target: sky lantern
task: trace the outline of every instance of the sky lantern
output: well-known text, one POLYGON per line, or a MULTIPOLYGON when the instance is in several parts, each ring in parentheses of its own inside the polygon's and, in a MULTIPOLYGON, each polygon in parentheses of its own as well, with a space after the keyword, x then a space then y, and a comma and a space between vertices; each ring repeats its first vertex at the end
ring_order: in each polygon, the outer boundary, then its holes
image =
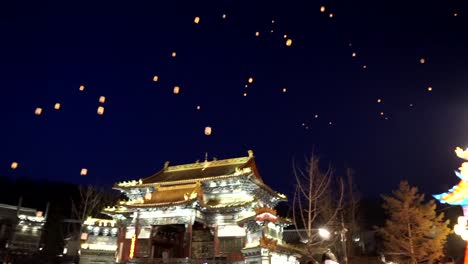
POLYGON ((354 51, 352 54, 352 57, 356 57, 357 55, 356 51, 355 53, 354 51))
POLYGON ((18 163, 16 162, 12 162, 11 165, 11 169, 15 170, 18 166, 18 163))
POLYGON ((79 87, 79 91, 84 91, 85 87, 84 85, 80 85, 79 87))
POLYGON ((287 39, 286 44, 286 46, 291 46, 292 44, 292 39, 287 39))
POLYGON ((329 15, 330 18, 333 18, 334 16, 333 12, 332 14, 331 12, 329 15))
POLYGON ((253 77, 249 77, 248 82, 249 83, 253 83, 253 79, 254 81, 253 77))
POLYGON ((208 136, 212 134, 212 128, 210 127, 205 127, 204 134, 208 136))
POLYGON ((381 97, 380 99, 379 97, 377 100, 377 103, 381 103, 382 101, 381 97))
POLYGON ((255 31, 255 36, 257 36, 257 38, 260 34, 261 33, 257 31, 256 33, 255 31))
POLYGON ((173 57, 177 57, 175 56, 177 55, 175 51, 173 52, 172 52, 171 56, 173 57))
POLYGON ((287 92, 287 88, 283 88, 282 90, 284 94, 285 93, 287 92))
POLYGON ((326 11, 326 7, 325 6, 321 6, 320 8, 320 12, 322 12, 322 13, 326 11))
POLYGON ((35 109, 35 115, 41 115, 42 111, 42 108, 39 108, 39 107, 35 109))
POLYGON ((154 76, 153 77, 153 81, 156 82, 158 81, 158 76, 156 75, 154 76))
POLYGON ((223 14, 222 17, 224 19, 226 19, 226 14, 223 14))
POLYGON ((247 95, 247 93, 243 93, 243 96, 246 97, 247 95))
POLYGON ((174 94, 179 94, 180 90, 180 87, 178 86, 174 86, 173 91, 174 94))
POLYGON ((427 86, 427 91, 432 91, 433 89, 430 85, 428 88, 427 86))
POLYGON ((194 23, 197 24, 198 24, 200 20, 200 16, 199 18, 198 16, 194 18, 194 23))
POLYGON ((88 171, 86 168, 82 168, 80 172, 81 177, 82 176, 86 176, 88 171))
POLYGON ((61 106, 60 103, 55 103, 54 108, 54 109, 59 110, 61 106))
MULTIPOLYGON (((458 235, 460 235, 463 240, 468 241, 468 231, 467 227, 468 213, 468 162, 463 162, 460 168, 459 166, 459 171, 455 171, 456 176, 460 179, 459 183, 451 188, 447 192, 440 194, 433 195, 439 202, 448 204, 453 206, 457 205, 462 207, 463 211, 463 216, 458 217, 458 223, 454 227, 454 232, 458 235)), ((460 158, 464 160, 468 161, 468 148, 464 150, 458 146, 455 150, 455 154, 460 158)), ((465 250, 465 255, 464 264, 468 264, 468 243, 466 243, 465 250)))
POLYGON ((425 58, 420 58, 419 62, 421 63, 419 64, 424 64, 426 62, 425 58))
POLYGON ((195 108, 198 110, 202 109, 201 108, 201 106, 199 105, 195 108))
POLYGON ((103 115, 104 113, 104 107, 103 106, 99 106, 97 110, 97 114, 99 115, 103 115))
POLYGON ((106 96, 100 96, 99 99, 99 103, 105 103, 106 98, 104 97, 106 96))
POLYGON ((283 37, 285 40, 287 38, 287 34, 284 34, 283 37))

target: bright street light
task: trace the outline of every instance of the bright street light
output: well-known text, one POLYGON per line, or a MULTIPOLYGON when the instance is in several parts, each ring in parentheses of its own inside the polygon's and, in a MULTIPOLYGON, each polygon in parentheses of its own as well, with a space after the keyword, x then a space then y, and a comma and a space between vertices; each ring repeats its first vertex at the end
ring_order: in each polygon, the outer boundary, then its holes
POLYGON ((330 237, 330 232, 327 230, 323 228, 319 228, 318 231, 318 232, 320 236, 321 237, 325 239, 329 239, 330 237))

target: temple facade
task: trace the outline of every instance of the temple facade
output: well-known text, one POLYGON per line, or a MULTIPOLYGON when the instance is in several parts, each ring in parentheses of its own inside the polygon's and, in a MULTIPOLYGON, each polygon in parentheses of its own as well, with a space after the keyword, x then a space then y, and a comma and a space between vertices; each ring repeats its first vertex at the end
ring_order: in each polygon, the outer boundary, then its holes
POLYGON ((274 209, 278 203, 287 200, 286 196, 276 192, 264 183, 257 169, 253 152, 249 151, 247 157, 199 162, 191 164, 172 166, 167 162, 162 170, 147 178, 114 184, 114 188, 123 192, 128 199, 113 207, 106 208, 103 212, 113 217, 118 225, 116 257, 117 263, 229 263, 270 264, 275 263, 288 264, 299 263, 300 252, 282 241, 283 228, 290 224, 289 220, 279 217, 274 209))

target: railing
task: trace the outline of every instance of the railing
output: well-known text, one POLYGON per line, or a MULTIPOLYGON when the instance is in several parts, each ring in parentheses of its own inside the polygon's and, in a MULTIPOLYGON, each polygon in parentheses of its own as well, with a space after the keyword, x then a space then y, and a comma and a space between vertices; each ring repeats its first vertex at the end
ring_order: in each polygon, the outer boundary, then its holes
POLYGON ((135 259, 129 260, 124 263, 129 264, 237 264, 244 263, 244 261, 233 261, 221 259, 199 259, 177 258, 172 258, 164 259, 160 258, 148 259, 145 258, 143 259, 139 258, 141 259, 135 259))

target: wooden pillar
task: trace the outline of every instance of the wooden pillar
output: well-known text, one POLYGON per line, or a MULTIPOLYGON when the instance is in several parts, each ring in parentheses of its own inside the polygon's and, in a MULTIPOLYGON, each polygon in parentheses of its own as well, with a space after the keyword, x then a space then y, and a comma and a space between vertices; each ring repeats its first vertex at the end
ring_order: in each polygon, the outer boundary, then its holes
POLYGON ((118 229, 117 240, 117 257, 119 262, 121 262, 123 260, 127 260, 128 254, 129 253, 125 252, 125 241, 126 231, 126 227, 121 227, 118 229))
POLYGON ((192 225, 191 220, 190 222, 186 224, 185 237, 185 241, 186 251, 185 255, 187 258, 191 258, 192 256, 192 225))
POLYGON ((219 256, 219 246, 218 229, 218 224, 214 224, 214 254, 215 256, 219 256))

